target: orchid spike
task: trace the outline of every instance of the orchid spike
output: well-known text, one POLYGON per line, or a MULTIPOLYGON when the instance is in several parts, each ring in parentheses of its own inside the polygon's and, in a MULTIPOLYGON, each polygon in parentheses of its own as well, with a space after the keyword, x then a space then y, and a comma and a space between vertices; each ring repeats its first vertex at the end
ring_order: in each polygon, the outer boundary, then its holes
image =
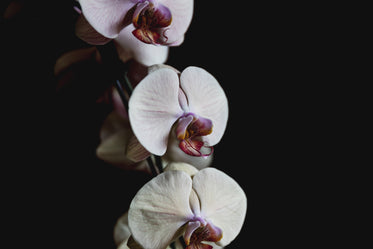
POLYGON ((239 233, 242 227, 246 213, 247 203, 245 193, 236 181, 221 171, 214 168, 205 168, 191 175, 180 170, 168 170, 154 178, 142 187, 131 202, 128 215, 129 227, 135 241, 145 249, 163 249, 178 237, 182 236, 188 249, 213 248, 224 247, 231 243, 239 233))
POLYGON ((225 94, 218 82, 211 74, 201 68, 190 66, 180 73, 169 68, 160 68, 147 75, 136 87, 133 92, 129 101, 129 115, 130 123, 135 135, 141 144, 150 152, 156 155, 164 155, 168 149, 172 147, 169 140, 176 139, 178 143, 179 150, 183 151, 187 156, 205 158, 210 156, 213 150, 213 146, 221 140, 225 130, 228 118, 228 102, 225 94))

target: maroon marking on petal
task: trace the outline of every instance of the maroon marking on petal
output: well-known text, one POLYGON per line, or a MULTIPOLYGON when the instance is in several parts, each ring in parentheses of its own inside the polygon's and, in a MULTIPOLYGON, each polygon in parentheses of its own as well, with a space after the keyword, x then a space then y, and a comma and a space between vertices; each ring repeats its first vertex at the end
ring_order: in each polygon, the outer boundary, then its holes
POLYGON ((158 41, 160 36, 159 35, 158 33, 147 30, 140 29, 136 29, 132 32, 135 37, 145 43, 149 44, 153 44, 157 41, 158 41))
POLYGON ((213 147, 211 146, 205 146, 203 141, 189 139, 185 139, 181 141, 180 140, 179 147, 180 149, 187 154, 193 156, 205 156, 203 157, 210 156, 213 152, 213 147), (202 153, 201 150, 202 148, 206 148, 210 150, 208 153, 202 153))

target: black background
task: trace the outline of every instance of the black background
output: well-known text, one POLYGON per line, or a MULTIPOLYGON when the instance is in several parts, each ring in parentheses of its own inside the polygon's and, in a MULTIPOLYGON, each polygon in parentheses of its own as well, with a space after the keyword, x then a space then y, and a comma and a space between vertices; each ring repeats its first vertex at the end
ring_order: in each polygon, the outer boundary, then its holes
MULTIPOLYGON (((195 1, 195 11, 191 25, 181 46, 171 48, 167 64, 181 70, 191 65, 202 67, 215 76, 225 90, 229 103, 229 119, 227 129, 221 142, 216 146, 213 166, 225 172, 237 181, 247 194, 248 203, 246 219, 240 235, 226 248, 268 248, 272 247, 303 248, 329 236, 329 222, 320 223, 320 215, 330 211, 323 205, 325 196, 319 195, 320 187, 327 176, 322 167, 332 159, 323 157, 330 153, 329 128, 327 119, 333 110, 321 107, 330 91, 320 87, 326 79, 320 77, 329 67, 330 58, 320 53, 328 48, 323 30, 315 33, 317 19, 304 18, 309 6, 294 6, 297 12, 282 4, 249 2, 195 1)), ((27 223, 24 235, 32 234, 32 244, 73 248, 97 248, 114 249, 112 230, 117 218, 128 209, 129 202, 139 188, 151 178, 140 173, 130 173, 104 163, 95 157, 101 123, 108 111, 108 106, 97 104, 96 99, 104 87, 93 83, 102 77, 93 66, 77 76, 81 82, 57 93, 53 69, 56 59, 67 51, 89 46, 74 36, 75 13, 72 7, 75 1, 26 2, 21 12, 12 19, 1 21, 2 78, 4 110, 2 119, 7 147, 4 158, 13 176, 7 186, 14 192, 6 191, 15 214, 10 217, 26 221, 17 223, 14 231, 19 231, 19 224, 27 223)))

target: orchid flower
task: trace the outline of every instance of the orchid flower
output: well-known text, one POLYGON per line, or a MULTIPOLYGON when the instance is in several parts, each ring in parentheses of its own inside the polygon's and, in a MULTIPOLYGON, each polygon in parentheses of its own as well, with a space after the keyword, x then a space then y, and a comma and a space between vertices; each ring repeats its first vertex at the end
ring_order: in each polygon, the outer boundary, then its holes
POLYGON ((90 44, 97 45, 105 44, 111 40, 114 39, 118 48, 121 59, 132 57, 147 66, 158 63, 164 63, 168 54, 168 46, 175 46, 179 45, 183 42, 185 33, 190 25, 193 13, 193 0, 88 0, 79 0, 82 15, 79 18, 76 25, 76 33, 78 37, 90 44), (164 46, 149 46, 149 44, 156 45, 166 45, 164 46))
POLYGON ((175 148, 169 140, 177 139, 178 150, 191 157, 200 157, 205 158, 210 156, 213 151, 213 146, 219 142, 223 135, 225 130, 228 118, 228 104, 227 99, 223 90, 217 81, 213 76, 203 69, 198 67, 189 67, 180 73, 169 68, 163 68, 156 70, 149 74, 137 85, 132 94, 129 101, 129 115, 130 123, 134 133, 138 140, 149 152, 160 156, 170 152, 175 154, 174 149, 175 148))
POLYGON ((193 0, 78 0, 81 6, 83 15, 94 29, 103 36, 110 39, 116 38, 123 29, 132 23, 133 27, 131 31, 135 37, 144 42, 150 44, 172 45, 181 43, 185 33, 190 24, 193 13, 193 0))
POLYGON ((215 248, 215 245, 223 247, 231 243, 239 233, 243 225, 246 212, 247 204, 245 193, 235 180, 219 170, 209 167, 199 171, 195 169, 187 172, 180 170, 167 170, 144 185, 136 194, 130 205, 128 216, 129 228, 134 240, 145 249, 164 249, 174 240, 182 236, 188 249, 208 249, 215 248))

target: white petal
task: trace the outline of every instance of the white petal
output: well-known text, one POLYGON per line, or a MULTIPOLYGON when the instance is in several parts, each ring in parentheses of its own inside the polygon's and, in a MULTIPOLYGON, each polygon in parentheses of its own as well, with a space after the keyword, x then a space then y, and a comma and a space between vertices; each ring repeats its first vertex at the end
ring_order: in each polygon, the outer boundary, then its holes
POLYGON ((133 58, 144 65, 149 66, 156 64, 160 64, 163 63, 167 60, 169 48, 166 46, 158 46, 151 44, 147 44, 137 39, 132 33, 134 29, 133 25, 131 24, 120 32, 118 37, 115 40, 117 47, 118 52, 121 60, 125 62, 133 58))
POLYGON ((213 130, 211 134, 206 136, 208 142, 210 146, 217 144, 223 136, 228 120, 228 102, 225 94, 222 88, 216 79, 209 73, 202 68, 194 67, 188 67, 181 73, 180 80, 181 87, 187 97, 189 105, 190 111, 199 115, 212 121, 213 125, 213 130))
POLYGON ((134 239, 146 249, 163 249, 167 247, 176 236, 179 236, 180 229, 193 215, 189 205, 189 198, 192 188, 192 181, 189 175, 181 171, 175 171, 171 170, 163 173, 154 178, 140 189, 132 201, 129 210, 129 225, 134 239))
POLYGON ((238 235, 242 227, 246 213, 247 203, 246 196, 244 192, 234 179, 222 172, 214 168, 207 168, 199 171, 193 178, 193 188, 196 192, 200 200, 201 206, 201 212, 206 218, 223 231, 223 238, 217 243, 221 246, 226 246, 238 235))
POLYGON ((79 0, 83 13, 87 20, 92 26, 96 30, 103 35, 109 38, 115 38, 121 30, 127 24, 124 22, 124 18, 127 13, 138 1, 134 0, 79 0))
POLYGON ((170 9, 172 16, 172 21, 168 31, 166 31, 166 35, 168 38, 168 43, 171 43, 171 46, 178 46, 183 42, 184 36, 191 22, 193 14, 194 2, 193 0, 180 0, 176 1, 172 0, 159 0, 159 2, 165 6, 170 9))
POLYGON ((169 134, 174 123, 183 112, 180 107, 178 102, 179 82, 178 76, 172 69, 164 68, 155 71, 144 78, 135 88, 129 100, 129 115, 131 126, 137 138, 144 147, 150 152, 156 155, 162 155, 166 152, 169 134))

